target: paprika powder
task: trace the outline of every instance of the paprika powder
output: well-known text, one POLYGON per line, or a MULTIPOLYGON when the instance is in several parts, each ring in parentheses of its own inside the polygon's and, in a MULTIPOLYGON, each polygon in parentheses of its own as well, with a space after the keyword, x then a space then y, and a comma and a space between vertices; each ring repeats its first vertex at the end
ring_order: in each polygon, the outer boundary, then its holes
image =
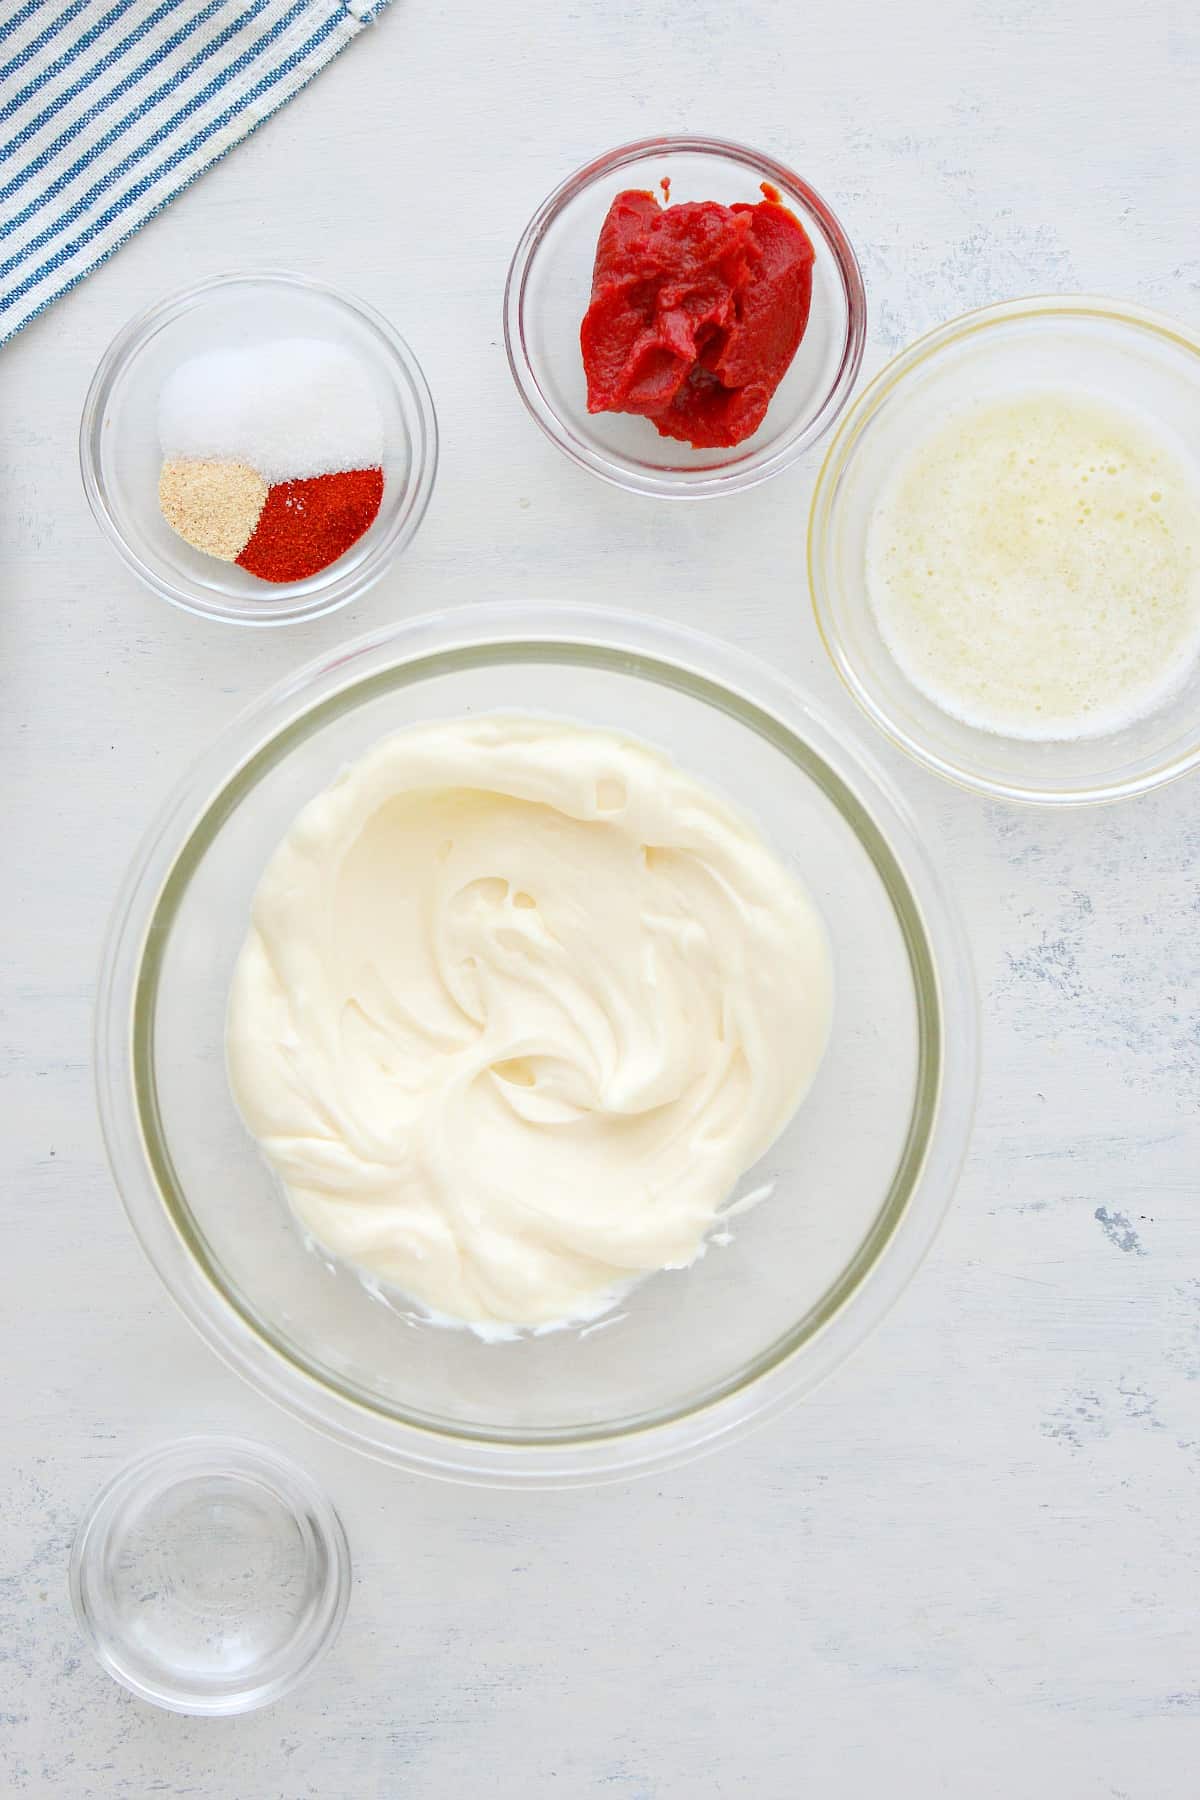
POLYGON ((380 466, 276 483, 270 487, 255 529, 236 560, 239 565, 262 580, 278 583, 304 580, 334 562, 369 528, 379 511, 383 490, 383 473, 380 466))

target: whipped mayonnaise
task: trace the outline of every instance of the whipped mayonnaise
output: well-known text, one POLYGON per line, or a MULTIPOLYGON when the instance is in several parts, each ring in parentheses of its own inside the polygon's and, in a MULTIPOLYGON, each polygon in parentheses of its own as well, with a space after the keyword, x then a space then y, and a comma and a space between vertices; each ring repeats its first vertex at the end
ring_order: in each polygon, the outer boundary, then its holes
POLYGON ((548 1324, 592 1315, 636 1275, 691 1263, 740 1176, 781 1133, 812 1081, 829 1035, 833 979, 824 927, 806 891, 741 817, 657 752, 608 732, 530 718, 482 717, 427 724, 382 741, 302 811, 264 871, 231 990, 227 1044, 232 1093, 303 1224, 331 1252, 408 1294, 429 1311, 476 1323, 548 1324))

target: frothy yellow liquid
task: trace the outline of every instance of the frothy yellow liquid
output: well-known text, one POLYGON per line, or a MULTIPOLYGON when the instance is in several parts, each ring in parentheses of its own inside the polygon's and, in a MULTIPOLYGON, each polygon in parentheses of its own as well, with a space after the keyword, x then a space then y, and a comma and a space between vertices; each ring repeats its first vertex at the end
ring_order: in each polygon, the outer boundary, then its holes
POLYGON ((1041 391, 959 412, 917 445, 897 471, 873 516, 868 533, 867 578, 870 601, 886 645, 911 681, 943 710, 978 728, 1028 739, 1067 739, 1117 731, 1149 713, 1175 694, 1200 656, 1200 472, 1136 416, 1086 394, 1041 391))

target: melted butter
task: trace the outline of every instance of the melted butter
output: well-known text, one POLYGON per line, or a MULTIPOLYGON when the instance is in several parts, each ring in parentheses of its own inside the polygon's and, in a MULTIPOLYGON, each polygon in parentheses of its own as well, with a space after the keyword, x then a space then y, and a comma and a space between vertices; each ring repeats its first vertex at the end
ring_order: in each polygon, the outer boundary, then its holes
POLYGON ((1128 726, 1174 696, 1200 655, 1200 476, 1182 454, 1135 416, 1083 393, 1047 391, 978 406, 951 417, 901 463, 870 524, 867 561, 868 594, 885 643, 909 679, 946 712, 981 729, 1032 740, 1095 736, 1128 726))

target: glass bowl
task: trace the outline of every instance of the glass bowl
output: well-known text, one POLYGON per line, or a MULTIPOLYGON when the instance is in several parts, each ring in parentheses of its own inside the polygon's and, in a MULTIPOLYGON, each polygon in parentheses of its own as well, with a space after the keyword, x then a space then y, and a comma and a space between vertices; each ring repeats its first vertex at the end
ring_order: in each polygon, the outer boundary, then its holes
POLYGON ((867 594, 866 545, 870 516, 900 456, 954 407, 1035 388, 1078 387, 1160 425, 1195 460, 1200 461, 1200 337, 1164 318, 1134 306, 1086 297, 1035 297, 1006 302, 958 317, 923 337, 893 360, 855 399, 828 451, 813 495, 808 544, 809 581, 817 622, 830 656, 850 691, 877 726, 919 762, 961 785, 1004 799, 1052 805, 1091 803, 1145 791, 1180 775, 1200 762, 1200 668, 1168 705, 1116 733, 1071 741, 1029 741, 978 729, 951 717, 915 687, 894 660, 879 631, 867 594))
POLYGON ((196 1437, 159 1447, 128 1465, 104 1488, 80 1523, 70 1558, 69 1585, 78 1623, 107 1673, 139 1697, 172 1711, 209 1716, 243 1713, 271 1703, 304 1679, 341 1629, 350 1593, 350 1558, 344 1530, 330 1503, 302 1470, 278 1454, 239 1439, 196 1437))
POLYGON ((315 618, 357 599, 379 580, 419 527, 431 494, 437 467, 438 436, 432 399, 420 367, 405 342, 375 309, 308 277, 280 272, 216 276, 156 304, 125 325, 100 362, 85 401, 80 432, 80 463, 85 493, 98 524, 127 567, 155 593, 192 614, 262 627, 315 618), (244 347, 288 335, 328 339, 357 358, 367 371, 379 404, 384 430, 384 490, 378 517, 341 558, 306 580, 281 585, 262 581, 238 566, 196 551, 167 525, 158 505, 159 445, 157 414, 162 383, 181 361, 206 351, 244 347))
POLYGON ((568 456, 592 472, 628 490, 667 498, 718 495, 753 487, 793 464, 834 422, 852 389, 862 357, 866 322, 865 291, 856 257, 844 230, 821 196, 787 167, 753 150, 710 137, 667 136, 626 144, 596 159, 565 180, 542 204, 522 235, 510 267, 505 296, 505 336, 510 365, 520 394, 535 421, 568 456), (763 182, 772 185, 807 230, 815 251, 811 316, 803 340, 758 432, 734 449, 697 450, 662 437, 644 417, 588 413, 579 329, 589 302, 598 233, 613 197, 625 187, 659 191, 666 180, 671 201, 758 202, 763 182))
POLYGON ((96 1065, 102 1122, 114 1175, 137 1234, 170 1290, 205 1340, 260 1390, 350 1444, 416 1471, 483 1483, 548 1486, 617 1478, 683 1459, 774 1413, 826 1375, 884 1314, 930 1245, 967 1144, 975 1081, 975 1005, 970 966, 955 915, 901 801, 864 758, 777 676, 723 644, 663 624, 584 608, 483 606, 409 623, 311 665, 241 717, 185 779, 138 854, 117 907, 98 991, 96 1065), (837 994, 831 1044, 809 1099, 735 1197, 771 1187, 770 1198, 725 1222, 698 1263, 644 1280, 598 1323, 494 1343, 429 1321, 307 1244, 234 1108, 225 1075, 224 1028, 228 988, 263 865, 301 807, 381 737, 417 722, 494 710, 538 713, 616 730, 657 745, 751 816, 812 891, 830 930, 837 994))

